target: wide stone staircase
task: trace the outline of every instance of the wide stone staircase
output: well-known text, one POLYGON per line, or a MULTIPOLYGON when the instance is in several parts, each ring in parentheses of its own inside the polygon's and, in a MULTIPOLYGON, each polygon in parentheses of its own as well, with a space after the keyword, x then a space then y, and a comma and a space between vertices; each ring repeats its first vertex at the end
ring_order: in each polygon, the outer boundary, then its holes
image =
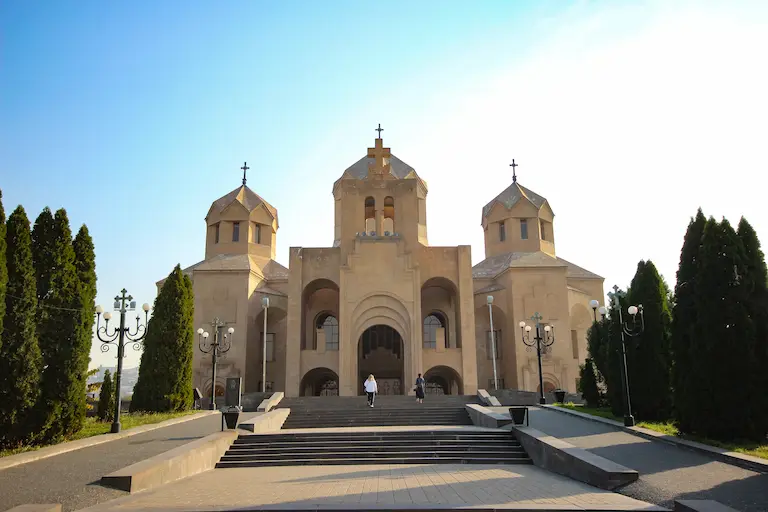
POLYGON ((473 425, 464 405, 468 403, 479 403, 476 396, 449 395, 428 396, 422 404, 417 403, 412 396, 377 396, 374 408, 367 407, 366 396, 350 397, 309 397, 285 398, 279 403, 278 408, 290 408, 291 411, 282 429, 333 427, 376 426, 441 425, 473 425))
POLYGON ((393 431, 303 432, 251 435, 241 435, 217 464, 217 468, 277 466, 301 465, 420 464, 454 463, 469 464, 530 464, 531 460, 513 435, 505 431, 461 430, 393 431))

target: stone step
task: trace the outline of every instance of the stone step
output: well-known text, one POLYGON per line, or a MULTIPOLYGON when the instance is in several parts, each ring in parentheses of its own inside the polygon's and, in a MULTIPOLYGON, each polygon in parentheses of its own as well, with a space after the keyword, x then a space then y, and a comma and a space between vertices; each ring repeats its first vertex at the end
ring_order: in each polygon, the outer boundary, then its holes
POLYGON ((527 459, 527 454, 516 452, 500 452, 493 450, 436 450, 428 448, 426 449, 380 451, 362 454, 358 451, 291 451, 271 453, 224 455, 220 462, 240 462, 294 459, 358 459, 371 457, 376 458, 393 458, 397 459, 408 458, 452 458, 456 459, 469 458, 497 458, 511 460, 527 459))
POLYGON ((402 445, 417 444, 427 442, 438 444, 469 442, 476 444, 494 444, 519 445, 518 441, 514 439, 496 437, 492 438, 476 438, 459 436, 442 438, 432 438, 424 436, 400 437, 388 437, 362 436, 353 438, 347 437, 325 437, 319 434, 315 436, 311 436, 303 438, 274 438, 270 436, 255 435, 245 439, 238 439, 232 446, 233 450, 243 446, 264 446, 287 445, 318 444, 328 445, 347 444, 372 445, 383 443, 396 443, 402 445), (252 439, 265 437, 268 439, 252 439))
POLYGON ((332 454, 359 457, 362 452, 368 455, 374 454, 381 456, 395 454, 409 454, 426 453, 443 455, 444 454, 466 453, 473 454, 488 453, 503 456, 510 455, 527 456, 522 447, 450 445, 420 445, 400 446, 339 446, 329 447, 325 446, 291 447, 264 447, 256 449, 230 450, 222 457, 222 461, 233 460, 240 460, 263 459, 277 456, 294 458, 299 454, 303 455, 312 454, 320 458, 332 454))
POLYGON ((275 460, 265 460, 230 462, 220 462, 216 464, 216 468, 253 467, 278 466, 313 465, 360 465, 383 464, 531 464, 531 459, 514 459, 494 457, 407 457, 400 458, 378 457, 368 457, 364 458, 349 458, 327 459, 303 458, 275 460))

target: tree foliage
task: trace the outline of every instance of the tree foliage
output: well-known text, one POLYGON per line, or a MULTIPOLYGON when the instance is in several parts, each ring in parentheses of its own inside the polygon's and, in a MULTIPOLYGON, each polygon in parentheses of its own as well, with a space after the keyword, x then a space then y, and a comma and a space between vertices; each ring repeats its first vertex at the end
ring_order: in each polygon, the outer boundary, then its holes
POLYGON ((707 221, 700 208, 689 223, 682 247, 674 295, 675 299, 671 334, 672 376, 673 397, 675 406, 675 417, 682 431, 691 432, 689 421, 693 419, 690 403, 685 398, 695 391, 696 383, 691 372, 695 335, 694 330, 697 324, 697 312, 695 299, 700 290, 698 281, 703 232, 707 221))
POLYGON ((99 420, 106 421, 112 421, 114 417, 115 402, 116 400, 115 390, 110 371, 107 369, 104 375, 104 379, 101 385, 97 412, 99 420))
MULTIPOLYGON (((628 302, 635 305, 643 305, 644 329, 637 337, 627 337, 628 374, 630 383, 632 412, 641 420, 660 420, 669 418, 672 410, 672 401, 670 379, 671 358, 670 353, 670 331, 672 320, 668 302, 669 290, 652 261, 640 261, 630 287, 628 302)), ((625 320, 630 324, 634 321, 625 314, 625 320)), ((634 322, 640 323, 640 318, 635 318, 634 322)))
POLYGON ((582 398, 586 401, 586 406, 595 408, 600 407, 602 400, 602 395, 598 386, 599 377, 594 366, 591 358, 586 358, 584 364, 580 366, 580 374, 579 387, 578 391, 582 394, 582 398))
MULTIPOLYGON (((48 234, 48 243, 51 249, 53 265, 47 276, 48 289, 37 286, 38 294, 46 316, 38 323, 45 367, 42 382, 42 396, 40 411, 44 418, 42 438, 48 440, 70 435, 81 429, 84 422, 86 409, 85 378, 89 358, 90 340, 83 331, 83 299, 75 265, 75 256, 68 218, 65 210, 61 209, 55 213, 53 232, 48 234)), ((35 260, 38 266, 49 257, 47 245, 40 243, 37 248, 43 251, 35 260)))
POLYGON ((15 446, 30 440, 36 430, 34 423, 36 407, 40 391, 40 377, 42 370, 42 359, 36 336, 36 321, 37 305, 35 276, 33 264, 30 224, 23 207, 18 206, 8 219, 6 227, 8 283, 5 300, 6 313, 3 331, 3 343, 0 352, 0 390, 4 391, 0 405, 0 444, 4 446, 15 446))
POLYGON ((6 219, 2 201, 2 192, 0 189, 0 353, 2 353, 2 343, 3 323, 5 315, 6 303, 6 293, 8 277, 6 261, 6 219))
POLYGON ((40 348, 46 366, 49 359, 49 346, 56 338, 48 335, 48 329, 55 326, 48 321, 48 315, 51 310, 47 306, 48 296, 51 292, 51 275, 57 271, 61 258, 55 251, 55 223, 53 214, 49 208, 45 207, 35 221, 32 231, 32 250, 35 274, 37 302, 38 306, 37 319, 37 331, 40 348))
POLYGON ((191 279, 183 274, 178 264, 167 278, 154 303, 153 316, 149 323, 139 370, 139 375, 131 403, 131 411, 173 411, 189 409, 193 403, 192 388, 193 327, 194 305, 191 279))

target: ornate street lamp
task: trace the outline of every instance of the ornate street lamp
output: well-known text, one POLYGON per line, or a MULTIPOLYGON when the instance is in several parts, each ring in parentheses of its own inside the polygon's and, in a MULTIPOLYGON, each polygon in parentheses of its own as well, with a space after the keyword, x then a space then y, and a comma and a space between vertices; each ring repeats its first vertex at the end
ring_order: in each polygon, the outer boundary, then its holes
POLYGON ((538 363, 540 396, 539 401, 540 404, 546 404, 546 400, 544 392, 542 365, 541 356, 543 347, 544 351, 555 342, 554 327, 550 325, 541 326, 541 320, 544 318, 537 312, 530 318, 535 324, 536 333, 532 340, 531 335, 532 327, 523 321, 519 322, 519 326, 521 329, 523 342, 529 349, 535 345, 536 346, 538 363))
POLYGON ((607 313, 607 308, 604 306, 599 306, 599 302, 593 298, 589 304, 593 311, 594 323, 597 323, 597 313, 599 312, 601 316, 601 320, 607 313))
POLYGON ((612 302, 612 307, 616 309, 618 313, 618 318, 621 329, 621 339, 622 361, 621 371, 625 395, 625 411, 624 422, 625 426, 635 426, 635 420, 631 412, 630 390, 627 367, 625 336, 636 337, 644 332, 644 318, 642 305, 631 305, 626 309, 632 318, 631 323, 626 323, 623 321, 622 310, 620 302, 626 296, 626 292, 619 290, 618 286, 614 285, 613 292, 608 294, 612 302), (640 315, 640 322, 638 326, 637 317, 638 312, 640 315))
POLYGON ((115 297, 114 310, 120 312, 120 325, 112 333, 108 333, 109 322, 112 316, 111 312, 104 312, 102 306, 96 306, 97 323, 96 330, 97 337, 102 343, 100 350, 106 353, 109 349, 109 345, 117 345, 117 366, 115 383, 116 389, 115 411, 111 429, 111 433, 119 433, 121 429, 120 417, 121 407, 121 377, 124 355, 125 344, 132 343, 134 350, 141 350, 142 342, 146 335, 146 329, 150 307, 146 302, 141 306, 145 314, 145 324, 140 326, 140 316, 136 315, 136 330, 133 334, 125 324, 126 312, 136 310, 136 303, 131 295, 127 295, 127 289, 121 289, 121 295, 115 297), (103 313, 105 325, 100 327, 100 319, 103 313))
POLYGON ((494 299, 493 295, 487 295, 487 303, 489 310, 490 329, 493 370, 494 390, 498 390, 497 368, 496 359, 496 345, 495 334, 493 324, 493 318, 492 307, 494 299))
POLYGON ((264 393, 266 389, 266 374, 267 352, 267 317, 268 309, 270 304, 269 297, 264 296, 261 300, 262 306, 264 310, 263 337, 263 346, 262 369, 262 392, 264 393))
POLYGON ((221 340, 219 340, 219 328, 227 325, 216 317, 210 324, 213 330, 213 343, 209 342, 209 333, 202 328, 197 329, 200 351, 206 354, 212 353, 212 377, 211 400, 209 410, 216 410, 215 398, 216 378, 218 356, 229 351, 231 347, 231 336, 234 332, 234 327, 229 327, 226 333, 224 333, 221 340))

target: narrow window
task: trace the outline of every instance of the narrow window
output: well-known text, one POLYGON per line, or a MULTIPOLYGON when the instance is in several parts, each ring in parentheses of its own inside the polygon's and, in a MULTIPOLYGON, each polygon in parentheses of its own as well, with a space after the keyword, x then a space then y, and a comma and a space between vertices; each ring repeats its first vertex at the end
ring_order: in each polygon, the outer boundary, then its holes
MULTIPOLYGON (((266 359, 269 363, 275 361, 274 333, 267 333, 266 344, 266 359)), ((264 335, 263 331, 260 336, 260 339, 263 343, 264 335)))
POLYGON ((579 351, 578 342, 577 331, 575 330, 571 330, 572 351, 574 360, 575 359, 579 359, 579 351))
POLYGON ((252 223, 252 243, 261 244, 261 225, 257 223, 253 222, 255 223, 252 223))
POLYGON ((505 232, 505 225, 503 221, 499 223, 499 239, 501 242, 505 241, 506 237, 505 232))
POLYGON ((540 221, 541 239, 543 240, 547 240, 546 227, 545 221, 541 220, 540 221))
POLYGON ((448 345, 446 323, 442 315, 438 313, 432 313, 424 319, 423 328, 423 348, 428 349, 434 349, 437 345, 437 329, 442 327, 442 328, 446 329, 446 338, 445 343, 447 348, 448 345))
POLYGON ((496 360, 502 360, 501 330, 494 330, 494 338, 492 344, 491 334, 491 330, 486 331, 487 337, 486 343, 487 341, 486 351, 488 360, 493 359, 493 347, 495 344, 496 354, 496 360))
POLYGON ((233 224, 232 241, 234 242, 238 242, 239 240, 240 227, 240 223, 238 222, 234 222, 233 224))
POLYGON ((339 351, 339 328, 338 321, 333 315, 328 315, 323 323, 323 329, 325 334, 326 346, 326 351, 339 351))
MULTIPOLYGON (((504 383, 504 379, 502 378, 497 378, 497 382, 499 390, 500 389, 505 389, 504 383)), ((488 384, 488 389, 494 389, 494 381, 491 377, 488 384)))
POLYGON ((365 199, 365 231, 371 233, 369 232, 375 231, 375 199, 370 196, 365 199))
POLYGON ((390 196, 386 196, 384 202, 384 219, 383 230, 386 232, 394 233, 394 198, 390 196))
POLYGON ((528 239, 528 230, 527 219, 521 219, 520 222, 521 235, 521 239, 525 240, 528 239))
POLYGON ((220 223, 217 223, 215 226, 215 243, 217 244, 219 243, 220 227, 220 223))

